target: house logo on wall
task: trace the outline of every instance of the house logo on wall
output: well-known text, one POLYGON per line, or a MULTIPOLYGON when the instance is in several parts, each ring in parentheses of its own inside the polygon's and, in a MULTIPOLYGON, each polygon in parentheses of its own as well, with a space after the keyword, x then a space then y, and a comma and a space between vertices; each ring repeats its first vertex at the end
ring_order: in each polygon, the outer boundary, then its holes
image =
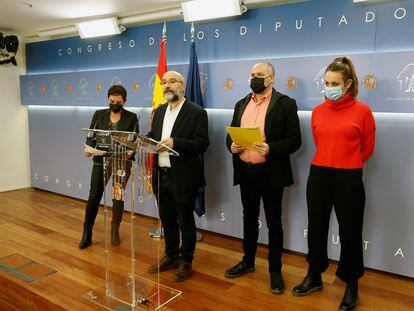
POLYGON ((57 80, 53 80, 51 83, 50 87, 52 96, 56 96, 55 97, 59 96, 59 89, 60 85, 58 81, 57 80))
POLYGON ((397 76, 396 78, 400 86, 400 91, 410 94, 414 95, 414 64, 412 63, 405 66, 405 67, 397 76))
POLYGON ((111 84, 112 85, 122 85, 122 81, 121 78, 120 78, 116 76, 114 77, 113 78, 111 84))
POLYGON ((35 86, 33 82, 32 81, 28 81, 27 85, 26 86, 27 95, 30 96, 34 96, 34 90, 35 86))
POLYGON ((150 90, 150 94, 153 94, 155 85, 156 78, 156 74, 153 74, 150 79, 148 83, 148 86, 150 90))
POLYGON ((88 96, 88 81, 84 78, 82 78, 79 83, 78 87, 79 93, 82 96, 88 96))
POLYGON ((324 94, 325 92, 324 86, 325 80, 324 81, 325 72, 327 68, 326 66, 321 69, 320 70, 316 76, 315 75, 314 81, 316 88, 317 91, 324 94))
POLYGON ((200 72, 200 82, 201 92, 203 96, 204 97, 207 90, 208 74, 203 72, 200 72))

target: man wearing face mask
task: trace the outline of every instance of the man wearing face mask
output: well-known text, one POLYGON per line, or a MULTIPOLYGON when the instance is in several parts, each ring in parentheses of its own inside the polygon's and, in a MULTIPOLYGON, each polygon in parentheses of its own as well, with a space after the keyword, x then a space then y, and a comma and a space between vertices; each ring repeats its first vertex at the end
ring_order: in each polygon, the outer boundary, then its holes
MULTIPOLYGON (((137 115, 123 108, 127 100, 127 91, 122 85, 112 85, 108 91, 108 99, 109 109, 98 110, 94 113, 90 127, 92 129, 113 130, 118 131, 139 132, 139 128, 137 115)), ((90 190, 85 213, 84 229, 81 241, 78 248, 83 249, 92 244, 92 229, 97 215, 100 202, 104 191, 103 168, 103 160, 102 156, 93 156, 93 166, 90 185, 90 190)), ((113 202, 113 217, 111 225, 111 243, 114 245, 119 245, 121 241, 119 235, 119 228, 123 213, 124 206, 124 202, 114 199, 113 202)), ((86 144, 92 147, 96 147, 96 140, 87 137, 86 144)), ((88 152, 83 152, 87 158, 93 155, 88 152)), ((130 160, 134 160, 130 151, 127 156, 130 160)), ((127 179, 128 181, 130 170, 127 166, 127 179)))
POLYGON ((243 249, 244 255, 242 261, 225 272, 225 276, 231 278, 239 277, 248 272, 253 272, 259 231, 258 224, 260 209, 260 203, 262 199, 264 208, 268 230, 268 257, 271 291, 276 294, 281 294, 284 290, 284 283, 281 271, 282 265, 281 261, 283 246, 283 231, 281 218, 282 208, 282 199, 284 187, 293 185, 293 178, 289 156, 301 147, 301 137, 296 101, 276 91, 273 87, 275 79, 275 73, 273 65, 269 63, 257 63, 251 70, 250 86, 253 92, 236 103, 231 126, 236 127, 259 127, 263 138, 264 143, 254 145, 257 151, 249 151, 234 143, 228 134, 227 139, 227 147, 233 155, 234 179, 234 185, 239 184, 243 209, 243 249))
POLYGON ((177 282, 185 280, 191 275, 193 258, 196 245, 196 227, 193 212, 198 189, 202 185, 206 185, 199 156, 205 152, 209 144, 207 113, 203 108, 191 102, 184 97, 185 87, 184 77, 180 73, 173 71, 169 71, 164 74, 161 81, 164 97, 168 102, 156 109, 148 136, 160 142, 159 147, 159 152, 154 161, 153 188, 158 202, 160 219, 164 229, 165 245, 165 256, 158 262, 149 267, 150 273, 176 268, 173 280, 177 282), (180 156, 170 156, 161 144, 177 151, 180 156), (180 248, 180 230, 182 239, 180 248))

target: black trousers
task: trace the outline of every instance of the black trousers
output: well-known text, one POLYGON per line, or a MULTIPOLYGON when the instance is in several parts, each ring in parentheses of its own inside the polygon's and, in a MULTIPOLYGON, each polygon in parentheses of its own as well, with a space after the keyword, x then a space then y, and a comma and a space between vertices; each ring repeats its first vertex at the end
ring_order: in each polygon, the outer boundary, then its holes
POLYGON ((243 208, 243 248, 244 254, 243 261, 250 265, 254 265, 259 233, 259 227, 258 223, 260 211, 260 201, 263 200, 265 214, 268 231, 268 246, 269 252, 268 256, 269 268, 269 272, 280 272, 282 265, 281 261, 283 248, 283 230, 281 217, 282 211, 282 198, 284 188, 273 186, 267 172, 266 164, 249 166, 243 163, 241 169, 240 191, 243 208))
POLYGON ((329 264, 327 253, 327 244, 330 218, 332 207, 334 207, 339 226, 339 234, 341 246, 340 260, 336 274, 339 278, 345 282, 357 281, 364 273, 362 232, 365 200, 365 192, 362 177, 362 169, 338 169, 311 165, 307 186, 308 224, 308 252, 307 259, 311 271, 322 273, 327 269, 329 264))
MULTIPOLYGON (((104 173, 103 166, 102 162, 94 162, 91 175, 90 188, 88 200, 86 204, 84 227, 87 230, 92 230, 99 208, 99 204, 102 198, 104 190, 104 173)), ((124 200, 118 200, 114 198, 113 201, 113 220, 116 222, 122 222, 122 212, 124 208, 124 200)), ((131 162, 127 161, 126 164, 126 178, 123 179, 121 184, 124 189, 129 178, 131 171, 131 162)), ((108 182, 112 174, 112 167, 108 166, 106 173, 106 182, 108 182)), ((122 180, 118 178, 120 182, 122 180)))
POLYGON ((186 191, 178 189, 172 178, 170 169, 165 170, 159 169, 159 174, 158 183, 154 185, 154 193, 157 198, 159 209, 159 214, 164 231, 165 243, 165 254, 170 258, 183 260, 188 263, 191 263, 193 259, 196 245, 196 226, 193 212, 198 189, 186 191), (180 248, 180 230, 181 232, 182 242, 180 248))

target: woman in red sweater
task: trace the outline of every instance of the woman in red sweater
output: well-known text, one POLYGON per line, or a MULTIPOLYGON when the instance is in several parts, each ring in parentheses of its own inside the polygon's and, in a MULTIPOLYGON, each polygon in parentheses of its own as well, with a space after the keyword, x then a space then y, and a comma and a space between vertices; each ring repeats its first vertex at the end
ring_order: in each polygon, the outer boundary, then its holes
POLYGON ((312 162, 308 179, 307 188, 308 222, 308 251, 307 260, 309 264, 308 273, 303 282, 293 289, 293 295, 298 296, 304 296, 314 291, 322 289, 321 273, 328 269, 327 243, 331 211, 333 206, 338 221, 341 246, 340 259, 336 275, 347 284, 344 296, 338 310, 355 310, 358 303, 358 280, 364 273, 362 232, 365 200, 365 193, 362 177, 364 164, 373 153, 375 142, 375 123, 372 112, 368 106, 356 100, 358 92, 358 81, 352 61, 347 57, 338 57, 326 68, 325 79, 325 102, 315 107, 312 113, 311 126, 316 149, 312 162))

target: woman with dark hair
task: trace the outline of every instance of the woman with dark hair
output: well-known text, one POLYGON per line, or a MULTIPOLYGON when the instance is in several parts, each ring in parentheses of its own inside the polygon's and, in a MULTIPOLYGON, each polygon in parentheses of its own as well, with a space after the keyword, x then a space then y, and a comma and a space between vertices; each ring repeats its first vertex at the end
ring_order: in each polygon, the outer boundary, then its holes
POLYGON ((375 142, 375 122, 370 108, 356 99, 358 92, 358 81, 352 61, 347 57, 338 57, 326 68, 325 79, 325 92, 326 100, 312 111, 311 127, 316 149, 310 169, 307 185, 308 227, 308 253, 306 259, 309 264, 308 272, 302 283, 292 290, 294 296, 303 296, 322 289, 321 273, 328 268, 327 244, 330 216, 333 206, 338 221, 341 250, 339 263, 336 275, 347 284, 344 296, 338 310, 355 310, 358 303, 358 280, 364 273, 362 232, 365 200, 365 192, 362 179, 364 163, 370 158, 373 153, 375 142))
MULTIPOLYGON (((136 114, 125 109, 124 106, 127 101, 127 91, 122 85, 112 85, 107 92, 108 108, 95 111, 89 128, 94 129, 134 132, 139 133, 139 128, 138 119, 136 114)), ((87 201, 85 213, 84 228, 81 240, 78 247, 82 249, 89 247, 92 243, 92 231, 99 208, 99 204, 103 195, 104 189, 104 179, 103 156, 93 156, 93 165, 91 177, 89 196, 87 201)), ((121 242, 119 234, 119 227, 122 220, 124 205, 124 201, 114 196, 113 200, 111 230, 111 243, 118 246, 121 242)), ((92 147, 98 147, 95 140, 87 137, 86 144, 92 147)), ((124 187, 129 178, 131 170, 130 162, 127 162, 126 179, 124 187)), ((134 160, 132 150, 126 155, 130 160, 134 160)), ((93 155, 85 149, 84 154, 87 158, 93 155)), ((105 177, 108 181, 110 176, 105 177)))

